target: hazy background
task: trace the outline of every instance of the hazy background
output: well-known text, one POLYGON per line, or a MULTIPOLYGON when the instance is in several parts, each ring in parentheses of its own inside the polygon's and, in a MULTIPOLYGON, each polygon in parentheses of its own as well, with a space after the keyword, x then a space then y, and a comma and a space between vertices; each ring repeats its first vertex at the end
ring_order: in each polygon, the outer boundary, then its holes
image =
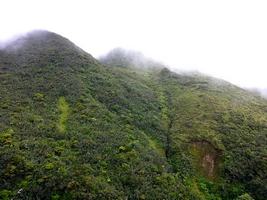
POLYGON ((147 56, 163 62, 175 69, 195 70, 224 79, 243 87, 267 88, 267 2, 258 0, 225 0, 221 1, 211 0, 188 0, 184 1, 172 0, 97 0, 93 1, 87 0, 56 0, 47 0, 43 1, 33 0, 1 0, 0 5, 0 40, 4 41, 11 37, 20 33, 34 29, 46 29, 60 34, 68 38, 97 58, 101 55, 116 47, 121 47, 141 51, 147 56))

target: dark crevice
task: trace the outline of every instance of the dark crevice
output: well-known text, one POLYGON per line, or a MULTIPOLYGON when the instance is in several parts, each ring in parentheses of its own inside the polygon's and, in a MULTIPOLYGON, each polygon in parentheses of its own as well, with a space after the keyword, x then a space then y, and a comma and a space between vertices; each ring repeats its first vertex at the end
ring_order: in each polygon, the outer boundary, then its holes
POLYGON ((170 122, 169 122, 166 134, 166 142, 165 151, 165 155, 167 159, 170 158, 171 152, 171 130, 173 125, 174 119, 172 116, 170 119, 170 122))

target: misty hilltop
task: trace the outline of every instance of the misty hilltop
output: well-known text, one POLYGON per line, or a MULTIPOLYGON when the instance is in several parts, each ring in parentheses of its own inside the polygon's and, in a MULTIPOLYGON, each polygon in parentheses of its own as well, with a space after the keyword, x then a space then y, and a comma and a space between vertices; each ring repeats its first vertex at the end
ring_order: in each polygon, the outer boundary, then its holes
POLYGON ((101 57, 100 56, 100 60, 103 64, 112 66, 123 67, 129 67, 141 69, 145 70, 148 69, 154 68, 154 69, 158 68, 158 69, 166 67, 164 65, 160 63, 146 57, 141 53, 136 51, 128 50, 121 48, 116 48, 112 50, 106 55, 101 57))
POLYGON ((0 199, 154 199, 171 199, 235 200, 248 199, 267 200, 267 101, 259 96, 224 81, 200 74, 175 73, 162 64, 152 60, 137 52, 120 49, 115 49, 98 60, 65 38, 57 34, 45 31, 35 31, 13 41, 0 50, 0 199))

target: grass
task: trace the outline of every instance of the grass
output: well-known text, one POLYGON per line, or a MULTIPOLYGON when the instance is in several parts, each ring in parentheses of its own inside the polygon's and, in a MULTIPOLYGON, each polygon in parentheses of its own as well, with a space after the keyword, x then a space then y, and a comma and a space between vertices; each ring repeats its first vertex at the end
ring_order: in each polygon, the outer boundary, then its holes
POLYGON ((58 126, 57 126, 60 133, 64 133, 66 130, 66 124, 68 119, 69 113, 69 106, 64 97, 60 97, 58 101, 58 109, 60 113, 59 116, 58 126))

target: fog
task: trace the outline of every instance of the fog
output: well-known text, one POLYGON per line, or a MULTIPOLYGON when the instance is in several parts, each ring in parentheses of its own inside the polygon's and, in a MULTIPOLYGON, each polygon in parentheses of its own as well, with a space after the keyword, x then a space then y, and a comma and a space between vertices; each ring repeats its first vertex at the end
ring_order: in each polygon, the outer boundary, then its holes
POLYGON ((12 46, 13 49, 17 47, 15 46, 20 46, 21 41, 19 42, 18 43, 19 38, 20 40, 24 37, 27 36, 28 33, 32 31, 30 30, 31 31, 17 33, 13 35, 11 35, 7 38, 5 39, 1 39, 0 42, 0 51, 2 48, 2 50, 7 48, 8 46, 12 46))
POLYGON ((140 51, 145 55, 166 64, 175 70, 194 70, 226 80, 245 88, 255 88, 263 90, 267 87, 266 75, 267 71, 267 1, 229 0, 222 1, 206 0, 201 1, 195 0, 182 1, 172 0, 151 0, 142 1, 118 0, 110 1, 98 0, 92 1, 84 0, 54 1, 50 0, 44 1, 24 0, 26 1, 2 0, 0 18, 1 22, 0 39, 0 47, 5 47, 8 41, 12 40, 22 33, 35 29, 44 29, 58 33, 66 37, 82 48, 96 57, 103 55, 115 47, 120 47, 140 51))

